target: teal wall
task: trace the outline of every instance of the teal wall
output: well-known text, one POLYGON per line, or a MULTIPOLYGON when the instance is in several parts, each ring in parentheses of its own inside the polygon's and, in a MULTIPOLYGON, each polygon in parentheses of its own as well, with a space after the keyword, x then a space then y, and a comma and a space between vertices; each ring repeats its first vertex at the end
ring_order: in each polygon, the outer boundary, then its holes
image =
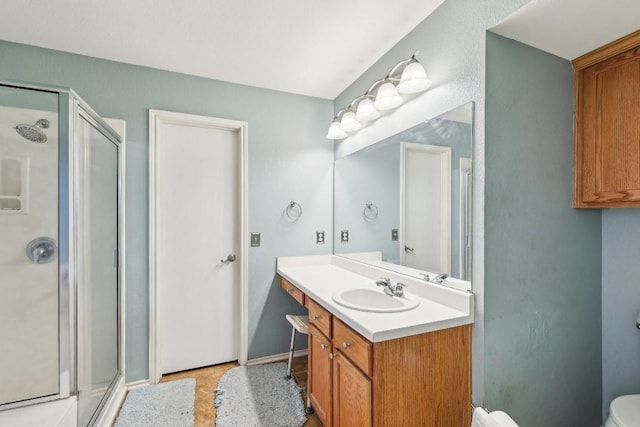
POLYGON ((278 286, 275 279, 276 256, 330 253, 332 248, 332 189, 333 145, 324 138, 327 121, 332 115, 333 105, 331 101, 250 87, 12 43, 0 41, 0 79, 12 79, 71 87, 102 116, 123 119, 127 122, 127 157, 126 242, 127 246, 126 339, 127 381, 146 379, 148 372, 148 109, 158 109, 247 121, 249 125, 249 229, 262 232, 262 247, 249 249, 249 357, 253 358, 285 352, 288 348, 290 329, 284 317, 286 313, 298 313, 302 310, 278 286), (290 200, 297 200, 304 207, 304 215, 294 226, 282 220, 282 212, 290 200), (315 230, 326 230, 326 244, 315 245, 315 230))
POLYGON ((484 402, 484 370, 485 264, 484 257, 485 245, 484 214, 485 168, 485 39, 487 30, 528 2, 528 0, 447 0, 361 76, 335 100, 333 109, 337 110, 349 104, 352 99, 365 92, 374 81, 384 77, 396 63, 411 56, 416 50, 420 52, 419 58, 433 83, 430 89, 358 133, 355 137, 349 138, 336 145, 336 156, 343 156, 355 146, 366 146, 417 124, 425 119, 434 117, 470 101, 474 101, 473 152, 473 263, 472 286, 476 296, 475 321, 473 328, 473 401, 479 404, 484 402))
POLYGON ((604 209, 602 215, 602 302, 603 412, 604 419, 608 416, 610 403, 616 397, 628 394, 640 394, 640 331, 635 326, 640 310, 640 209, 604 209))
POLYGON ((485 269, 485 402, 489 408, 503 408, 523 426, 599 426, 601 419, 601 215, 599 210, 572 209, 573 124, 573 69, 568 61, 511 40, 487 33, 486 114, 485 269))
POLYGON ((376 141, 468 101, 475 101, 474 122, 474 258, 472 284, 476 299, 476 315, 473 332, 473 401, 491 408, 506 410, 522 426, 599 425, 601 420, 601 229, 601 211, 575 210, 571 207, 573 138, 572 127, 573 95, 573 72, 569 62, 486 32, 528 1, 496 1, 447 0, 429 17, 401 41, 335 100, 334 110, 344 107, 356 96, 364 92, 370 83, 384 76, 393 65, 418 50, 433 85, 431 89, 356 135, 336 144, 336 154, 340 156, 376 141))

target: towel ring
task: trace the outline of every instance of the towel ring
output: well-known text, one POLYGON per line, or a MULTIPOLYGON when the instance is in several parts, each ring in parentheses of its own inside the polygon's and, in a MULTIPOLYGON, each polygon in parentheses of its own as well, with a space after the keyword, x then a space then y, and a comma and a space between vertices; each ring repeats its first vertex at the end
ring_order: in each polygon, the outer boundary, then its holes
POLYGON ((294 201, 291 201, 287 206, 285 209, 285 214, 288 219, 293 222, 297 221, 301 216, 302 214, 302 208, 300 204, 294 201))
POLYGON ((370 202, 368 202, 367 204, 366 202, 363 212, 363 216, 367 221, 371 221, 377 219, 378 215, 378 207, 374 204, 370 202))

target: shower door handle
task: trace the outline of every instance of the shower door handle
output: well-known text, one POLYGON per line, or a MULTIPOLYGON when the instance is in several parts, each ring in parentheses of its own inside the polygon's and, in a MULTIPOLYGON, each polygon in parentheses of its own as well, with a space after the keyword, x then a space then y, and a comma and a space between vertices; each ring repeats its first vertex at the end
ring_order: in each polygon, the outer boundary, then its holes
POLYGON ((235 261, 236 260, 236 256, 234 254, 230 254, 225 258, 227 259, 221 259, 220 262, 224 264, 230 263, 235 261))

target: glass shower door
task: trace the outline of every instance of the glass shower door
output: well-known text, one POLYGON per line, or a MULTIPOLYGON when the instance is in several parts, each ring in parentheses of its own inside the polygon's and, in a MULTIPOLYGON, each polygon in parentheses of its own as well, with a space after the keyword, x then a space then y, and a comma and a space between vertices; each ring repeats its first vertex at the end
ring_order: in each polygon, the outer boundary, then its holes
POLYGON ((54 397, 61 392, 60 379, 59 309, 60 305, 58 247, 59 238, 58 185, 58 139, 59 97, 57 93, 0 85, 0 344, 0 409, 54 397))
POLYGON ((79 426, 94 424, 97 411, 104 403, 119 376, 118 345, 119 282, 118 277, 118 146, 101 131, 98 123, 81 113, 78 119, 79 162, 78 269, 77 305, 78 349, 77 375, 79 426))

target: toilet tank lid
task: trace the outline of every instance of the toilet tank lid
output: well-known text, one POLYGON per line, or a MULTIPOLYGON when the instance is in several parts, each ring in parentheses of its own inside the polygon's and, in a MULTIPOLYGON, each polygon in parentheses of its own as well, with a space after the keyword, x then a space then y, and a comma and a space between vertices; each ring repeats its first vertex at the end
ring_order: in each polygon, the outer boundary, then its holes
POLYGON ((640 394, 628 395, 618 397, 611 402, 610 409, 610 415, 619 427, 632 427, 637 424, 637 423, 640 418, 640 394))

